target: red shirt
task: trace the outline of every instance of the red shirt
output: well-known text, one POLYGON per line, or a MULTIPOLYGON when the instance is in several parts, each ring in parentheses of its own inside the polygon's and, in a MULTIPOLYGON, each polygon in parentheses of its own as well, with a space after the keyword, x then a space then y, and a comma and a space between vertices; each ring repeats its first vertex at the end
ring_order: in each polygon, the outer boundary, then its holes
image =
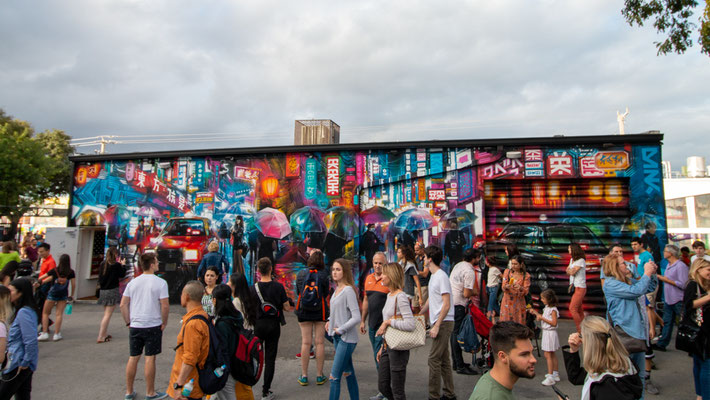
POLYGON ((40 276, 41 276, 47 273, 51 270, 56 267, 56 263, 51 254, 42 260, 42 261, 40 269, 40 276))

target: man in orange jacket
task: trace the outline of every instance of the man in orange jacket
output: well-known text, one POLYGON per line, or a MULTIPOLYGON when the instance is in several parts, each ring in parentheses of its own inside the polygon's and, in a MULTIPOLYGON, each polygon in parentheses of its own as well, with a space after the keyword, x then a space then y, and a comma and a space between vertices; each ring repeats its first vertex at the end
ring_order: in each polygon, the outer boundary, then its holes
POLYGON ((182 320, 184 325, 177 337, 177 348, 169 385, 167 393, 174 399, 201 399, 205 396, 199 385, 197 366, 205 363, 209 350, 209 329, 203 320, 195 319, 187 322, 192 316, 199 315, 208 318, 207 313, 202 309, 201 300, 204 293, 204 288, 200 282, 195 280, 187 283, 183 289, 181 296, 181 304, 187 311, 182 320), (194 385, 191 393, 186 397, 182 395, 183 386, 194 379, 194 385))

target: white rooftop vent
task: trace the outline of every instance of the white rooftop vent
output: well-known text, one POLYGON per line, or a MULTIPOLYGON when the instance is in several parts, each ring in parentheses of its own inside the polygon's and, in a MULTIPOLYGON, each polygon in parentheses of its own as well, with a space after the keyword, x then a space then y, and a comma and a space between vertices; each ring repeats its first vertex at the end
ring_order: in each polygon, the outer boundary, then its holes
POLYGON ((705 158, 700 156, 692 156, 687 158, 687 174, 689 178, 702 178, 706 176, 706 169, 705 158))

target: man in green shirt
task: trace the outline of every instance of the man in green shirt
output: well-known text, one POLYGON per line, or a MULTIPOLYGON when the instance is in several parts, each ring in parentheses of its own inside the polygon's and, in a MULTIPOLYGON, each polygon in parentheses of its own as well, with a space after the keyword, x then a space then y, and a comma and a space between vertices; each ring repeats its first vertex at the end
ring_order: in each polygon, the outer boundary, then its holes
POLYGON ((1 241, 2 247, 2 251, 0 254, 0 269, 1 271, 8 262, 13 260, 19 263, 21 260, 18 253, 14 249, 14 242, 9 241, 2 243, 1 241))
POLYGON ((533 332, 524 325, 511 321, 504 321, 492 326, 490 333, 490 343, 495 358, 493 368, 479 379, 469 400, 514 400, 512 390, 514 385, 520 377, 531 379, 535 377, 535 365, 537 361, 533 355, 533 347, 530 339, 533 337, 533 332))

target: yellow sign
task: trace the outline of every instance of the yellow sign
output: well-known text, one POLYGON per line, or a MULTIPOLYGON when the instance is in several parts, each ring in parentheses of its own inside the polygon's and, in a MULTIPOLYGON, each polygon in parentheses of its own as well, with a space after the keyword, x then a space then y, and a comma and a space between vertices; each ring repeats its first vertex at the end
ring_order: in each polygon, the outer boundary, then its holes
POLYGON ((607 151, 603 152, 600 152, 595 155, 596 165, 598 168, 608 170, 621 170, 626 169, 630 166, 629 159, 629 154, 625 151, 607 151))

